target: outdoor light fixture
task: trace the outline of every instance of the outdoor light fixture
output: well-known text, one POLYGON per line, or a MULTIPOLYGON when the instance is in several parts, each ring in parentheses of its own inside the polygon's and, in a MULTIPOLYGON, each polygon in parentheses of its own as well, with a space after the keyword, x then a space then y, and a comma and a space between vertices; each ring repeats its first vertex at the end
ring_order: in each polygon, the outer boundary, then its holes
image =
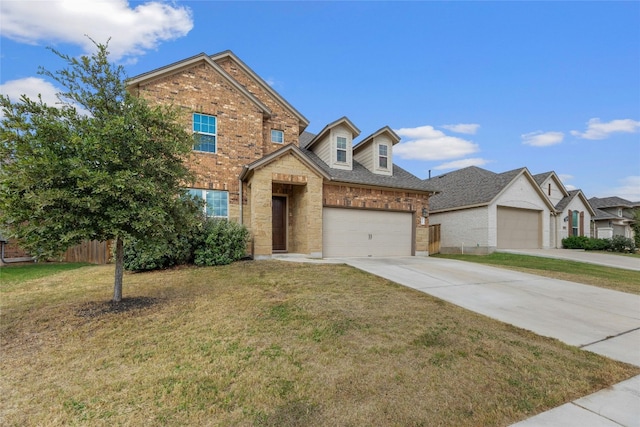
POLYGON ((423 207, 422 210, 422 217, 427 217, 428 215, 428 211, 426 207, 423 207))

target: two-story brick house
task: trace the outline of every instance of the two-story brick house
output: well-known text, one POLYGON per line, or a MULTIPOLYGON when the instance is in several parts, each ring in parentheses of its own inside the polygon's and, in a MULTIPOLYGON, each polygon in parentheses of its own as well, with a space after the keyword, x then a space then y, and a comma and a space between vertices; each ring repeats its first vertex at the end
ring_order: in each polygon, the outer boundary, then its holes
POLYGON ((206 215, 241 222, 249 228, 252 237, 251 252, 258 259, 280 252, 298 253, 313 257, 407 255, 427 254, 429 196, 434 193, 421 180, 393 163, 393 147, 400 139, 389 127, 383 127, 355 144, 360 131, 346 116, 329 124, 316 136, 304 131, 310 122, 229 50, 215 55, 200 54, 135 77, 128 81, 129 90, 153 103, 177 105, 184 113, 184 124, 194 135, 194 159, 189 164, 198 178, 189 191, 206 200, 206 215))

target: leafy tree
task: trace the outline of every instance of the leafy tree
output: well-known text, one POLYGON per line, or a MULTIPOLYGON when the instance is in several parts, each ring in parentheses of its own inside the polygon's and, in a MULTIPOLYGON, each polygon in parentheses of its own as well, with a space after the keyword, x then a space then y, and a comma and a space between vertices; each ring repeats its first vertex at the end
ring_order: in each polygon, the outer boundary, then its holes
POLYGON ((640 249, 640 208, 635 208, 633 211, 633 215, 634 221, 631 226, 634 232, 634 238, 635 246, 640 249))
POLYGON ((97 48, 95 53, 77 58, 49 49, 66 63, 67 68, 54 72, 40 68, 39 73, 53 79, 65 89, 57 95, 61 104, 56 107, 47 105, 40 98, 33 100, 23 95, 16 103, 1 95, 0 102, 4 116, 0 122, 0 221, 5 233, 18 238, 26 249, 39 258, 53 257, 85 239, 115 240, 115 275, 113 301, 118 303, 122 297, 123 259, 123 242, 128 239, 156 239, 178 234, 196 220, 198 208, 181 190, 192 178, 183 160, 191 153, 192 138, 178 122, 178 111, 167 107, 151 107, 141 99, 127 92, 124 68, 108 62, 108 44, 94 43, 97 48))

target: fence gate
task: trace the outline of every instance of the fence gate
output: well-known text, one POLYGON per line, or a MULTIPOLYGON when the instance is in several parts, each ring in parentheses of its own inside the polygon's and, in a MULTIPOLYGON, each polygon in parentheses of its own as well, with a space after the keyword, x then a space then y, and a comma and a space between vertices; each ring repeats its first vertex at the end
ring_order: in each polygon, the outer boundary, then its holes
POLYGON ((435 254, 440 253, 440 240, 441 242, 440 224, 429 225, 429 244, 428 248, 429 254, 435 254))

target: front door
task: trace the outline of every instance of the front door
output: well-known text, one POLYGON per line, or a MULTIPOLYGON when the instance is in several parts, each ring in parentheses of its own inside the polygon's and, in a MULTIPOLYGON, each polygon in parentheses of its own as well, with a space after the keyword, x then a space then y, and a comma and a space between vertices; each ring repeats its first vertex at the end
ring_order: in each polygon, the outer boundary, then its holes
POLYGON ((272 251, 287 251, 286 238, 286 197, 278 196, 272 196, 272 251))

